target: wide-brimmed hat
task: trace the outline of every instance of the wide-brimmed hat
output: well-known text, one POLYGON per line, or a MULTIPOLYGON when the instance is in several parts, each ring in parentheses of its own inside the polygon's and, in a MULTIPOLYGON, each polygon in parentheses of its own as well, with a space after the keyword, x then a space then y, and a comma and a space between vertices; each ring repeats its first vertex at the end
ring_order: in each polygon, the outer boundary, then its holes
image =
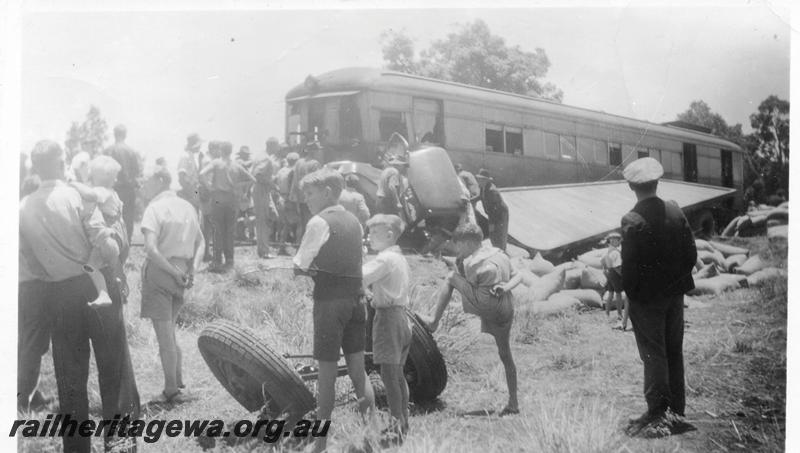
POLYGON ((493 179, 490 175, 488 171, 488 170, 482 168, 475 174, 475 178, 480 181, 480 180, 487 181, 492 181, 493 179))
POLYGON ((300 159, 298 153, 294 152, 291 152, 287 154, 286 157, 287 162, 295 162, 300 159))
POLYGON ((237 153, 238 156, 249 156, 252 154, 251 153, 248 146, 242 146, 237 153))
POLYGON ((194 133, 187 136, 187 143, 184 150, 199 150, 202 143, 202 141, 198 134, 194 133))
POLYGON ((622 239, 622 237, 620 233, 618 232, 612 232, 608 234, 605 239, 608 240, 613 238, 622 239))

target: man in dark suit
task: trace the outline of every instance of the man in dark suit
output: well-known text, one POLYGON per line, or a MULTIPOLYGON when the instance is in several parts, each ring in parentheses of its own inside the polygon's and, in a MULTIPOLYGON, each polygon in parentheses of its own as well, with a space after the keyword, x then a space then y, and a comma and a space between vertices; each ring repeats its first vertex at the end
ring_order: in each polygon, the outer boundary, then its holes
POLYGON ((488 218, 488 235, 493 246, 505 251, 507 246, 507 242, 509 221, 509 210, 494 182, 486 169, 480 169, 475 177, 480 187, 480 198, 485 212, 488 218))
POLYGON ((626 431, 630 436, 639 434, 645 437, 659 437, 677 433, 680 427, 689 427, 683 420, 685 405, 685 391, 683 353, 684 315, 683 295, 694 287, 691 271, 696 261, 697 253, 691 228, 679 206, 673 201, 663 201, 656 193, 659 178, 663 175, 663 168, 657 160, 648 157, 634 161, 626 167, 623 174, 638 199, 634 208, 623 217, 621 223, 623 233, 622 264, 623 287, 630 301, 630 316, 639 353, 644 365, 644 393, 648 408, 645 414, 631 422, 626 431))

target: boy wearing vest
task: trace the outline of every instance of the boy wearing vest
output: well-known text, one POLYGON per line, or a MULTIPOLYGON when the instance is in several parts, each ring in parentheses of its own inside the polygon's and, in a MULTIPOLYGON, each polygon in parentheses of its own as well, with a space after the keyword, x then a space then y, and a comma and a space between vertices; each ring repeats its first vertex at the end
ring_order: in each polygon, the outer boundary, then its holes
MULTIPOLYGON (((374 395, 365 371, 364 356, 366 329, 366 308, 363 301, 362 274, 362 229, 358 220, 337 203, 344 184, 340 173, 327 167, 308 174, 301 180, 301 189, 312 216, 309 220, 296 255, 293 259, 296 275, 308 275, 314 280, 313 299, 313 324, 314 328, 313 355, 319 364, 317 419, 329 421, 333 409, 335 393, 335 383, 340 350, 344 352, 349 374, 359 401, 359 411, 364 415, 374 411, 374 395)), ((318 437, 315 444, 315 452, 323 451, 326 447, 326 437, 318 437)))
POLYGON ((460 293, 464 312, 476 315, 481 319, 481 331, 494 336, 500 359, 504 366, 509 396, 507 404, 500 412, 500 416, 519 413, 517 393, 516 369, 510 346, 510 332, 514 313, 512 289, 520 283, 521 275, 514 270, 508 257, 503 251, 495 247, 482 244, 483 236, 481 229, 476 224, 462 224, 454 231, 452 239, 457 251, 456 271, 451 272, 439 294, 434 318, 427 320, 428 328, 431 332, 435 331, 455 288, 460 293))
POLYGON ((370 286, 373 294, 372 305, 375 309, 375 314, 372 331, 373 353, 373 362, 380 366, 381 376, 385 386, 390 412, 393 419, 391 425, 382 433, 381 446, 387 448, 392 445, 401 445, 408 430, 409 408, 408 410, 409 392, 403 370, 411 343, 412 331, 406 311, 409 302, 410 268, 396 243, 404 228, 403 221, 396 215, 378 214, 367 221, 369 242, 372 249, 379 253, 376 257, 363 265, 364 285, 370 286))

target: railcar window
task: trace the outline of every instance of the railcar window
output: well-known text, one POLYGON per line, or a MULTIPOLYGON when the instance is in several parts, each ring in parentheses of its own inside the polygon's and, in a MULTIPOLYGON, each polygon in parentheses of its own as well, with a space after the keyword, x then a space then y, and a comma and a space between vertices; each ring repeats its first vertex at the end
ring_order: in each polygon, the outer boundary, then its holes
POLYGON ((546 132, 544 133, 545 141, 545 154, 547 157, 557 159, 559 156, 560 151, 559 136, 560 135, 556 134, 546 132))
POLYGON ((683 143, 683 172, 684 180, 690 182, 697 182, 698 174, 697 156, 696 145, 688 143, 683 143))
POLYGON ((486 147, 486 151, 496 152, 501 153, 505 152, 504 145, 503 136, 503 132, 501 128, 493 128, 487 127, 485 131, 486 135, 485 143, 486 147))
POLYGON ((510 154, 519 155, 523 155, 523 137, 521 128, 516 128, 506 127, 505 132, 505 151, 510 154))
POLYGON ((650 152, 647 150, 638 150, 637 154, 637 158, 651 157, 650 152))
POLYGON ((325 134, 325 99, 321 99, 317 100, 312 100, 309 105, 308 139, 310 141, 322 141, 325 134))
POLYGON ((734 187, 733 174, 733 167, 732 152, 729 150, 720 150, 721 170, 721 182, 724 187, 734 187))
POLYGON ((608 143, 608 161, 610 166, 618 166, 622 164, 622 145, 614 143, 608 143))
POLYGON ((379 121, 379 129, 381 141, 388 141, 394 132, 401 134, 404 138, 408 139, 407 124, 406 126, 405 115, 401 112, 381 111, 379 121))
POLYGON ((599 164, 608 165, 608 145, 605 141, 593 140, 594 146, 595 162, 599 164))
POLYGON ((414 110, 413 117, 415 138, 418 143, 430 143, 444 146, 444 133, 442 107, 442 101, 414 98, 414 110))
POLYGON ((569 160, 576 160, 576 138, 573 136, 560 136, 560 155, 562 159, 569 160))
POLYGON ((359 140, 362 138, 362 129, 360 113, 357 102, 354 96, 347 96, 342 98, 340 102, 339 115, 340 135, 342 141, 359 140))

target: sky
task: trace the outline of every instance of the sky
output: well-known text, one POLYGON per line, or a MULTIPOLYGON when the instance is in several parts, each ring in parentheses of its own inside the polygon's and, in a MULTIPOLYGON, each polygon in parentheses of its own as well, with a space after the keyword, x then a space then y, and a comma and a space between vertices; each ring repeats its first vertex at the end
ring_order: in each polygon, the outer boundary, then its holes
POLYGON ((414 40, 418 51, 463 24, 482 18, 493 33, 525 50, 544 49, 552 65, 545 79, 564 90, 564 103, 654 122, 672 121, 695 100, 703 100, 730 124, 743 123, 745 133, 750 132, 749 116, 769 94, 789 99, 789 47, 791 38, 787 12, 758 1, 734 7, 648 6, 601 7, 382 9, 159 11, 55 11, 51 10, 23 12, 21 23, 21 148, 28 151, 38 139, 51 138, 63 143, 71 121, 82 121, 91 104, 98 106, 110 129, 122 122, 129 130, 128 143, 146 155, 149 164, 162 155, 173 168, 189 133, 197 132, 205 139, 225 139, 260 151, 269 136, 284 138, 284 94, 309 75, 349 66, 383 66, 379 35, 386 29, 402 30, 414 40))

